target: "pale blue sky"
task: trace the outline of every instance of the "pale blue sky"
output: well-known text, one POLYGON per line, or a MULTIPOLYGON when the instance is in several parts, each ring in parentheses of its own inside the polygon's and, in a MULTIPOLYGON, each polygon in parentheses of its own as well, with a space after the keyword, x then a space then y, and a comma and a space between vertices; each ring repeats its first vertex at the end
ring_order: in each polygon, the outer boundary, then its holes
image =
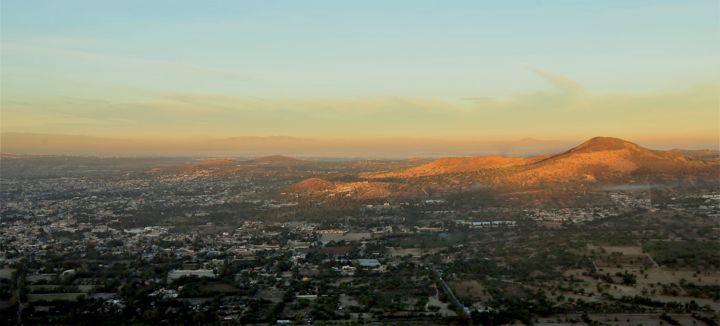
MULTIPOLYGON (((538 92, 554 91, 552 76, 578 85, 595 96, 618 95, 644 98, 701 85, 717 85, 720 72, 720 1, 132 1, 54 1, 2 0, 2 83, 5 130, 98 134, 141 133, 161 121, 169 122, 168 133, 181 132, 190 120, 142 111, 139 107, 160 105, 164 110, 197 111, 199 106, 220 106, 225 112, 208 116, 209 121, 251 121, 234 130, 219 122, 216 129, 223 134, 332 134, 337 129, 317 127, 313 130, 293 129, 290 122, 271 124, 296 109, 311 112, 313 100, 335 108, 340 100, 372 97, 420 98, 441 101, 434 109, 466 110, 467 99, 509 100, 538 92), (231 112, 233 99, 254 108, 253 97, 264 103, 263 113, 231 112), (39 126, 28 121, 39 117, 48 121, 39 126), (66 121, 64 126, 49 121, 66 121)), ((402 104, 402 115, 381 110, 393 104, 382 104, 376 117, 401 121, 404 115, 410 122, 397 122, 398 135, 421 133, 436 117, 413 121, 413 105, 402 104)), ((439 129, 433 134, 484 136, 471 128, 456 130, 468 117, 503 122, 525 116, 525 111, 482 116, 461 115, 446 120, 447 129, 439 129)), ((702 104, 701 122, 713 117, 712 99, 702 104)), ((717 131, 717 124, 706 123, 695 128, 707 132, 717 131)), ((499 136, 497 124, 484 126, 499 136)), ((527 136, 542 137, 545 131, 540 129, 527 136)), ((337 121, 328 118, 327 125, 344 122, 340 115, 337 121)), ((350 113, 349 119, 370 123, 350 113)), ((207 133, 214 125, 193 132, 207 133)), ((363 102, 350 105, 362 111, 363 102)), ((359 127, 354 133, 362 136, 365 129, 359 127)), ((674 120, 666 115, 662 121, 674 120)))

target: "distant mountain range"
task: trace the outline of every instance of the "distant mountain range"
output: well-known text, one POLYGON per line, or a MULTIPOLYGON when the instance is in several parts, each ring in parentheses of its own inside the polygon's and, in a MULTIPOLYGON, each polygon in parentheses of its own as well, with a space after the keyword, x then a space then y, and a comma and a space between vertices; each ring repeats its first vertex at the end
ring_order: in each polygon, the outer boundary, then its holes
MULTIPOLYGON (((547 154, 525 156, 493 155, 439 158, 434 160, 422 159, 388 160, 323 160, 301 159, 279 155, 262 156, 252 159, 232 159, 224 158, 197 160, 177 159, 178 163, 166 162, 145 171, 153 173, 204 176, 251 175, 274 176, 296 180, 308 178, 280 189, 280 193, 294 197, 327 198, 378 199, 394 196, 429 196, 433 193, 455 192, 469 189, 532 188, 539 189, 543 188, 552 189, 551 185, 587 187, 596 185, 631 184, 651 184, 720 185, 720 150, 652 150, 622 139, 607 137, 594 137, 568 150, 547 154)), ((3 160, 48 158, 42 155, 14 154, 5 152, 0 156, 3 160)), ((291 141, 287 139, 255 140, 267 143, 291 141)))
POLYGON ((279 155, 270 155, 248 160, 222 159, 208 159, 190 163, 179 167, 174 167, 162 169, 154 169, 155 172, 176 172, 187 174, 213 174, 211 175, 246 173, 253 171, 262 170, 269 168, 285 168, 298 165, 307 164, 311 164, 312 162, 285 156, 279 155))
POLYGON ((584 183, 592 184, 603 183, 639 183, 653 181, 679 181, 720 182, 720 151, 685 151, 675 150, 667 151, 651 150, 621 139, 606 137, 595 137, 567 151, 558 154, 527 157, 487 156, 443 158, 413 167, 399 170, 359 174, 360 182, 334 182, 318 179, 305 180, 286 189, 286 191, 302 196, 307 195, 313 196, 330 192, 348 192, 355 188, 363 195, 386 194, 393 191, 409 193, 420 191, 425 187, 457 189, 473 185, 494 186, 535 186, 543 184, 584 183))

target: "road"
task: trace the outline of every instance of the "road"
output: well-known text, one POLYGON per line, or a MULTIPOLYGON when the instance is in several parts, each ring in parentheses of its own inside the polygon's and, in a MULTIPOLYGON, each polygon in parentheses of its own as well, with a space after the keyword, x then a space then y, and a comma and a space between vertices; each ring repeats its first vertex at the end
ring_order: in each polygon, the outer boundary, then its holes
POLYGON ((434 267, 432 266, 430 267, 435 274, 440 283, 440 284, 444 291, 448 296, 458 312, 459 315, 467 318, 469 317, 466 312, 465 308, 459 301, 451 289, 442 277, 439 271, 434 267))
POLYGON ((20 272, 18 270, 18 274, 16 276, 16 295, 18 302, 17 318, 17 322, 18 324, 22 324, 22 312, 24 308, 24 304, 22 303, 21 294, 20 272))

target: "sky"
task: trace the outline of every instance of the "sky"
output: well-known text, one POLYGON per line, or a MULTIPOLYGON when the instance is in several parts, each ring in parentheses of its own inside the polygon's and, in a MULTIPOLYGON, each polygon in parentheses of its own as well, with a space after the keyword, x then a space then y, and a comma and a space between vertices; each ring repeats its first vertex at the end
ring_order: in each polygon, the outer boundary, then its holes
POLYGON ((78 135, 136 141, 286 136, 321 140, 338 139, 368 140, 409 139, 506 141, 530 138, 559 141, 580 141, 595 136, 612 136, 660 146, 717 147, 720 123, 720 1, 238 1, 72 1, 3 0, 0 4, 0 124, 3 134, 43 134, 78 135))

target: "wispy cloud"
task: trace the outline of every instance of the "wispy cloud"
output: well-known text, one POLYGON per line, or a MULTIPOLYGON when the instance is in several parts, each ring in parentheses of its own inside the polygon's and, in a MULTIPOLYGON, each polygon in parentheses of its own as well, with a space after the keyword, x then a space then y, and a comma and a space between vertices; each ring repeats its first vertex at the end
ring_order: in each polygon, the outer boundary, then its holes
MULTIPOLYGON (((200 113, 221 112, 267 111, 291 111, 312 113, 333 112, 344 114, 381 114, 400 111, 414 112, 429 111, 446 112, 463 110, 462 107, 441 99, 414 97, 392 96, 373 96, 349 98, 333 97, 277 97, 237 96, 222 94, 182 92, 150 91, 139 91, 144 94, 158 99, 157 103, 164 103, 159 107, 164 110, 170 109, 173 105, 177 105, 179 111, 192 111, 200 113)), ((149 107, 156 107, 155 103, 149 107)))
POLYGON ((528 70, 533 72, 542 78, 550 84, 560 90, 568 94, 578 94, 584 92, 584 87, 578 82, 562 75, 541 69, 536 67, 526 66, 528 70))

